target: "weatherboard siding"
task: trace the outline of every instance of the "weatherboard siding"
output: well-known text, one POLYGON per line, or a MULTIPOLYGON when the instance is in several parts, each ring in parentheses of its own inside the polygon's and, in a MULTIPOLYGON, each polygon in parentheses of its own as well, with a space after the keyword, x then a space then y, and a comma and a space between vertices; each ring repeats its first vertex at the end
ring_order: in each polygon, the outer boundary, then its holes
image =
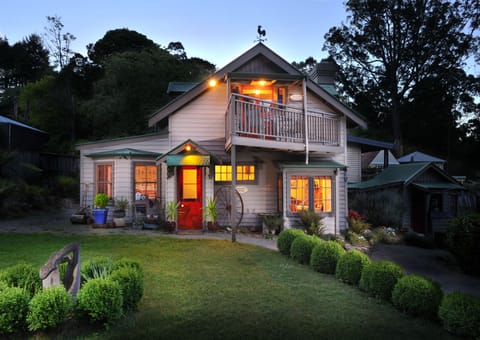
POLYGON ((347 163, 346 161, 347 168, 347 179, 349 183, 355 183, 361 181, 361 151, 360 146, 351 144, 347 145, 347 163))
POLYGON ((192 139, 196 142, 200 142, 204 140, 209 140, 215 138, 225 138, 225 114, 227 107, 227 96, 226 85, 222 84, 213 90, 208 90, 195 100, 189 103, 179 110, 173 115, 169 117, 169 124, 170 146, 174 147, 188 139, 192 139))

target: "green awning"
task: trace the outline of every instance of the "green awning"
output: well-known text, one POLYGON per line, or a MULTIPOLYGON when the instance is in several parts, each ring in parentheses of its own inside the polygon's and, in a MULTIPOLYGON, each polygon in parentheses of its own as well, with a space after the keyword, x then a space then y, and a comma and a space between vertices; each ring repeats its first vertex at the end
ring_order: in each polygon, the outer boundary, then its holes
POLYGON ((411 183, 415 186, 427 191, 434 190, 460 190, 464 189, 461 185, 450 182, 423 182, 421 183, 411 183))
POLYGON ((346 167, 345 165, 334 161, 329 160, 325 160, 323 161, 318 161, 310 162, 307 164, 298 162, 292 163, 279 163, 279 167, 282 168, 324 168, 345 169, 346 167))
POLYGON ((94 158, 107 157, 126 157, 124 158, 133 157, 147 157, 156 158, 162 154, 158 153, 147 151, 128 148, 123 148, 125 149, 120 149, 110 150, 92 153, 85 156, 94 158))
POLYGON ((186 166, 190 165, 195 166, 206 166, 210 165, 210 156, 208 155, 200 155, 196 154, 184 155, 180 154, 180 155, 176 154, 178 155, 168 155, 166 160, 167 166, 186 166))

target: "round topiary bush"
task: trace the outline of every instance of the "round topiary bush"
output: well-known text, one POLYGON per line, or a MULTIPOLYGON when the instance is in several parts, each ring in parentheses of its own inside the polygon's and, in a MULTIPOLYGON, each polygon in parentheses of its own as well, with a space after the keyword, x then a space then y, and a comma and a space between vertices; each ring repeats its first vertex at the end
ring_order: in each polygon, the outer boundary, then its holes
POLYGON ((280 233, 277 239, 277 246, 281 254, 288 256, 290 256, 290 252, 291 246, 296 237, 300 236, 301 235, 305 235, 304 231, 299 229, 287 229, 280 232, 280 233))
POLYGON ((454 334, 473 339, 477 339, 480 338, 480 298, 478 297, 458 292, 454 292, 445 295, 439 307, 439 317, 443 324, 444 329, 454 334))
POLYGON ((290 253, 291 258, 298 262, 302 264, 309 264, 312 251, 315 246, 320 243, 326 242, 315 236, 311 235, 304 235, 299 236, 295 238, 291 246, 290 253))
POLYGON ((26 318, 28 310, 28 305, 30 298, 29 293, 23 289, 18 287, 7 287, 3 286, 3 288, 0 292, 0 334, 7 334, 16 332, 25 328, 26 324, 26 318))
POLYGON ((30 295, 32 298, 42 287, 42 282, 39 276, 39 269, 34 267, 35 266, 25 263, 19 263, 7 268, 0 272, 0 281, 6 282, 9 286, 13 287, 17 287, 25 289, 30 295))
POLYGON ((345 252, 342 246, 338 243, 334 241, 329 241, 325 242, 322 242, 318 244, 313 248, 310 261, 310 266, 316 271, 327 274, 334 274, 339 259, 345 252))
POLYGON ((392 301, 394 306, 400 310, 414 316, 420 316, 431 319, 435 319, 438 315, 438 311, 443 295, 443 293, 439 284, 421 276, 413 275, 407 275, 399 279, 392 292, 392 301))
POLYGON ((340 258, 339 258, 335 272, 336 278, 344 282, 355 285, 358 285, 361 275, 362 271, 365 266, 371 262, 367 255, 355 249, 353 249, 343 254, 340 258))
POLYGON ((80 312, 88 316, 91 320, 101 322, 107 325, 120 318, 122 314, 122 308, 123 302, 121 288, 119 283, 108 278, 95 278, 87 281, 79 291, 77 297, 77 305, 80 312))
POLYGON ((359 288, 373 296, 390 301, 392 297, 392 292, 394 287, 398 281, 404 274, 403 268, 401 268, 398 264, 385 260, 373 261, 364 267, 359 283, 359 288))
POLYGON ((144 288, 144 277, 142 272, 139 267, 129 266, 120 266, 119 268, 113 271, 110 277, 113 280, 119 283, 121 287, 123 302, 123 310, 136 310, 138 304, 143 294, 144 288))
POLYGON ((28 329, 32 331, 43 330, 57 327, 66 321, 73 307, 71 295, 66 290, 63 286, 58 287, 51 287, 40 291, 34 296, 30 302, 29 309, 27 316, 28 329))

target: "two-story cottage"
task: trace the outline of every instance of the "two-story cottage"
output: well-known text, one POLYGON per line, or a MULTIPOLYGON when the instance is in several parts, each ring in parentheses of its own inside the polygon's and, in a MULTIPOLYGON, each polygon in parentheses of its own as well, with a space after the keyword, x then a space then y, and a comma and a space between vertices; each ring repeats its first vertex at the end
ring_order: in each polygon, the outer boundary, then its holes
POLYGON ((261 214, 279 212, 284 217, 284 227, 289 228, 299 224, 298 214, 305 209, 313 210, 323 215, 327 232, 336 233, 347 227, 347 127, 366 126, 365 120, 331 95, 327 88, 305 76, 289 63, 260 42, 207 79, 191 88, 151 116, 148 123, 159 132, 148 135, 89 143, 79 145, 81 164, 82 200, 90 203, 97 192, 105 192, 112 198, 125 196, 134 204, 130 216, 137 210, 161 211, 168 202, 178 202, 177 230, 205 230, 202 214, 208 199, 216 197, 220 224, 225 225, 255 226, 261 224, 261 214))

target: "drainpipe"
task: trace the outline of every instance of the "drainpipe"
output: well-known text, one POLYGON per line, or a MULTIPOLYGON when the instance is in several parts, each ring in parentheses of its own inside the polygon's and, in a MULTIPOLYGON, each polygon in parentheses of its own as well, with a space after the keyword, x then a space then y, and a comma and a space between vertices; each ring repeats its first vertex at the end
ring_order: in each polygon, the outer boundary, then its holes
POLYGON ((235 198, 236 182, 236 176, 237 172, 236 167, 236 145, 232 143, 231 150, 231 162, 232 170, 231 193, 231 200, 230 198, 231 205, 231 209, 230 223, 232 231, 232 242, 236 242, 236 231, 237 233, 236 226, 236 218, 235 214, 236 212, 234 208, 236 206, 235 204, 236 196, 235 198))
POLYGON ((307 106, 307 89, 306 85, 307 79, 305 76, 302 81, 303 93, 303 108, 305 123, 305 154, 306 152, 305 159, 305 164, 309 165, 309 148, 308 131, 308 127, 307 106))

